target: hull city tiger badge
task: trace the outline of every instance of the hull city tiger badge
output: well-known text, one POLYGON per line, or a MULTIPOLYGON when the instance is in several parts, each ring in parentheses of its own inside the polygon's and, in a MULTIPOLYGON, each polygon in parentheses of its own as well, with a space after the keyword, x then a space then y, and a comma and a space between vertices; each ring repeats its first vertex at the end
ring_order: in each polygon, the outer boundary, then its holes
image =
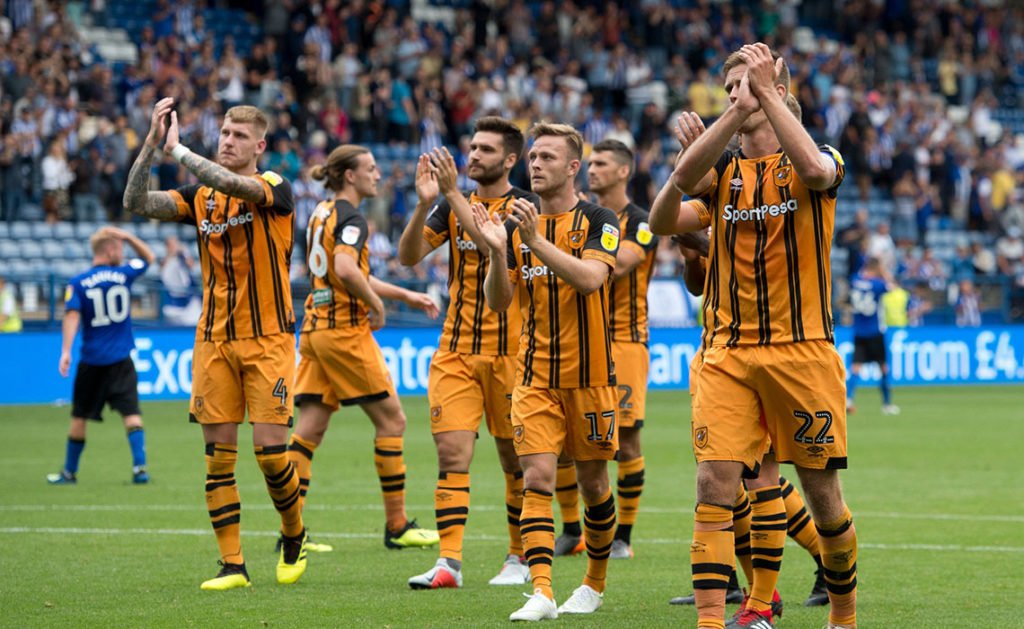
POLYGON ((693 437, 694 447, 701 449, 707 446, 708 442, 708 430, 706 426, 703 426, 695 428, 693 437))
POLYGON ((785 187, 790 185, 792 181, 792 165, 787 165, 778 167, 773 170, 773 181, 777 187, 785 187))

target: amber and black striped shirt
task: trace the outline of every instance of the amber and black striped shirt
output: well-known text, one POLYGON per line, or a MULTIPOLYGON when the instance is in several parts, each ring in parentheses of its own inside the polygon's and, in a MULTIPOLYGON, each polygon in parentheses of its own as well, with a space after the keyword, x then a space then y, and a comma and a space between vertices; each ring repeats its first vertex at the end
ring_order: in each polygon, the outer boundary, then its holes
POLYGON ((221 341, 257 337, 283 332, 294 333, 294 317, 289 276, 290 255, 293 242, 293 198, 290 183, 276 173, 268 171, 254 176, 264 187, 267 201, 261 206, 215 191, 206 185, 188 185, 169 192, 176 202, 179 221, 195 225, 198 233, 198 244, 203 280, 203 310, 197 328, 197 336, 207 341, 221 341))
MULTIPOLYGON (((487 306, 483 287, 489 262, 487 254, 479 251, 476 244, 461 226, 447 201, 443 200, 431 212, 424 227, 423 236, 435 248, 447 241, 449 245, 449 271, 448 286, 450 299, 439 347, 453 352, 483 355, 510 355, 516 352, 522 320, 519 311, 513 308, 498 314, 487 306)), ((526 198, 539 206, 539 199, 530 192, 514 187, 500 198, 481 198, 473 191, 469 196, 470 203, 483 202, 492 214, 497 213, 504 217, 507 208, 515 198, 526 198)))
POLYGON ((633 203, 629 203, 618 215, 620 230, 622 235, 620 248, 633 248, 644 260, 629 273, 615 280, 610 286, 610 315, 612 340, 616 342, 625 342, 648 343, 648 306, 647 293, 654 266, 657 243, 657 239, 651 231, 648 222, 649 213, 633 203))
MULTIPOLYGON (((508 265, 510 281, 517 287, 512 309, 518 304, 522 314, 523 322, 518 354, 517 381, 524 386, 559 389, 609 386, 616 384, 612 359, 608 301, 609 281, 588 295, 581 294, 547 268, 523 242, 518 228, 508 222, 508 265)), ((537 228, 538 233, 561 250, 581 259, 597 259, 614 269, 620 238, 619 221, 612 210, 581 200, 572 210, 556 215, 540 215, 537 228)))
POLYGON ((707 211, 701 213, 703 224, 713 226, 704 297, 704 320, 710 346, 726 346, 780 343, 819 339, 833 341, 834 324, 831 309, 831 279, 830 256, 834 227, 837 189, 845 174, 843 158, 836 150, 823 144, 819 150, 835 162, 837 174, 832 187, 821 192, 810 189, 801 181, 787 156, 782 151, 751 160, 738 151, 726 151, 714 166, 715 180, 706 197, 707 211))
POLYGON ((365 304, 348 292, 334 270, 334 256, 339 253, 352 256, 357 262, 360 271, 365 278, 370 275, 367 221, 352 204, 344 200, 319 203, 311 216, 307 229, 308 266, 311 288, 306 300, 302 332, 345 327, 353 327, 368 324, 368 310, 365 304))

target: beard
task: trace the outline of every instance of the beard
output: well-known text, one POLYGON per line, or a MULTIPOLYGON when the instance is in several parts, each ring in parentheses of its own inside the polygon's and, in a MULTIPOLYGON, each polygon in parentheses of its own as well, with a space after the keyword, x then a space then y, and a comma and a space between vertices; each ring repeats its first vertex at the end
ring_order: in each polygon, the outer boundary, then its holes
POLYGON ((476 167, 480 171, 478 175, 472 177, 472 179, 481 185, 485 186, 493 184, 501 180, 505 173, 504 166, 500 164, 489 168, 480 165, 476 167))

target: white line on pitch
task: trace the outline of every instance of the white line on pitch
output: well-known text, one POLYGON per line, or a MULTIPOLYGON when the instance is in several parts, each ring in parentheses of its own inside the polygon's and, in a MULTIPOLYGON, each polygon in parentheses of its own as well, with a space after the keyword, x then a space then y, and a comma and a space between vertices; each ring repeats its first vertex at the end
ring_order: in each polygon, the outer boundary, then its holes
MULTIPOLYGON (((211 529, 88 528, 74 527, 2 527, 0 534, 119 535, 160 535, 207 536, 211 534, 211 529)), ((961 552, 1024 553, 1024 547, 923 544, 904 544, 860 543, 862 549, 961 552)), ((315 536, 326 539, 378 539, 379 533, 337 533, 317 531, 315 536)), ((666 545, 679 545, 680 539, 653 538, 655 539, 636 539, 637 544, 666 545)), ((466 540, 477 541, 504 541, 506 536, 478 535, 466 535, 466 540)), ((243 535, 249 537, 277 537, 280 533, 273 531, 243 531, 243 535)))
MULTIPOLYGON (((193 504, 117 505, 87 504, 76 505, 42 504, 0 505, 0 512, 8 511, 17 512, 64 511, 102 512, 173 511, 187 512, 204 509, 204 505, 200 503, 193 504)), ((1024 515, 920 513, 855 511, 854 518, 861 518, 989 522, 1024 523, 1024 515)), ((337 505, 312 503, 306 505, 303 509, 311 511, 344 512, 349 511, 382 511, 384 507, 380 503, 370 504, 343 504, 337 505)), ((692 513, 691 508, 674 508, 642 507, 641 512, 651 514, 667 514, 688 515, 692 513)), ((472 512, 505 512, 505 505, 484 505, 472 505, 472 512)), ((261 501, 243 505, 243 510, 270 510, 274 507, 261 501)), ((429 511, 434 509, 434 505, 407 505, 407 510, 420 511, 429 511)))

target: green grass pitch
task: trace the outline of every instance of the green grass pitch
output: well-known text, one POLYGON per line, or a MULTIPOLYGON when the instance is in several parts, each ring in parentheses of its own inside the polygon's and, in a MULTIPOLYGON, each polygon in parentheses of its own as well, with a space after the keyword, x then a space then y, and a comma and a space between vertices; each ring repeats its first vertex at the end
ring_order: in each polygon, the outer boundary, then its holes
MULTIPOLYGON (((128 448, 118 417, 91 426, 77 486, 47 487, 44 475, 58 470, 63 458, 68 407, 29 406, 0 408, 0 429, 5 451, 0 461, 0 545, 4 577, 0 592, 0 627, 505 627, 508 615, 522 604, 524 588, 488 586, 507 548, 502 479, 489 435, 481 436, 472 470, 472 502, 465 546, 464 590, 410 591, 405 580, 431 567, 435 550, 387 551, 382 544, 383 511, 372 460, 372 430, 359 410, 347 409, 336 415, 324 444, 316 453, 306 521, 316 538, 335 544, 334 554, 311 554, 307 573, 296 586, 279 586, 274 580, 276 518, 251 451, 251 430, 242 428, 238 475, 243 505, 243 542, 254 588, 221 593, 201 592, 198 583, 216 573, 217 550, 204 507, 202 438, 198 427, 187 423, 185 402, 144 404, 152 485, 131 486, 128 448)), ((849 419, 851 469, 842 476, 859 534, 859 618, 861 628, 1020 626, 1021 562, 1024 558, 1024 494, 1020 458, 1024 435, 1021 387, 896 389, 894 398, 904 412, 895 418, 880 415, 878 393, 864 386, 858 394, 859 412, 849 419)), ((694 609, 667 605, 668 598, 690 592, 688 554, 694 496, 687 393, 650 394, 644 440, 648 476, 634 536, 635 559, 611 562, 605 607, 592 617, 559 619, 559 624, 600 627, 695 626, 694 609)), ((429 433, 425 398, 404 399, 407 415, 408 512, 431 526, 436 463, 429 433)), ((800 606, 812 583, 813 562, 792 542, 787 545, 779 587, 787 607, 778 627, 819 629, 828 612, 800 606)), ((581 557, 555 558, 555 595, 561 603, 580 582, 586 561, 581 557)))

